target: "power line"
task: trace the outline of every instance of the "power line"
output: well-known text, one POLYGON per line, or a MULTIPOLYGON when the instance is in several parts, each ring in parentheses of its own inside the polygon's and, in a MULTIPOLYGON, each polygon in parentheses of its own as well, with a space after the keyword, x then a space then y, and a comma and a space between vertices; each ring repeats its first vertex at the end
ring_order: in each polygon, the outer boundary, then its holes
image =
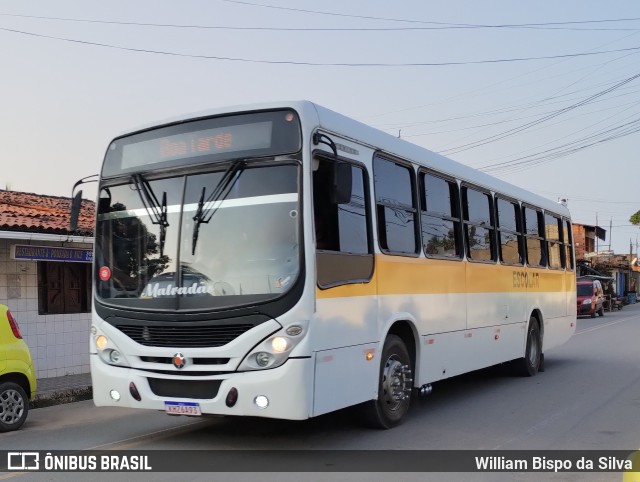
POLYGON ((586 149, 595 145, 611 141, 623 137, 640 132, 640 118, 636 120, 602 131, 565 144, 552 149, 545 150, 535 154, 481 168, 479 169, 486 172, 514 172, 519 171, 551 161, 586 149), (579 144, 605 135, 609 136, 581 145, 579 144))
POLYGON ((314 66, 327 67, 429 67, 486 64, 504 63, 526 61, 591 56, 619 52, 638 51, 640 47, 632 47, 621 49, 585 53, 563 54, 548 56, 499 59, 457 62, 426 62, 404 63, 359 63, 355 62, 333 63, 290 61, 285 61, 219 56, 199 54, 188 54, 175 52, 119 46, 110 44, 54 36, 7 28, 0 28, 0 31, 79 44, 135 52, 178 57, 239 62, 278 65, 314 66))
MULTIPOLYGON (((429 103, 393 111, 378 114, 373 117, 379 117, 385 115, 399 113, 431 106, 446 103, 453 101, 459 101, 470 96, 475 95, 479 92, 486 91, 492 87, 509 82, 518 78, 523 77, 530 78, 531 74, 554 67, 567 61, 567 59, 562 59, 550 64, 546 64, 542 67, 538 67, 530 71, 522 73, 514 77, 503 79, 497 82, 459 94, 434 102, 429 103)), ((638 35, 638 33, 633 33, 597 46, 592 49, 601 49, 612 44, 638 35)), ((605 65, 612 61, 607 61, 599 65, 605 65)), ((625 57, 625 56, 612 60, 615 61, 625 57)), ((518 85, 509 87, 514 89, 518 85)), ((519 85, 527 85, 531 82, 519 85)), ((635 53, 625 55, 635 55, 635 53)))
POLYGON ((330 16, 371 20, 379 20, 396 22, 439 25, 443 25, 449 28, 515 28, 544 26, 561 25, 568 25, 615 22, 636 21, 640 19, 636 17, 632 18, 604 19, 580 21, 556 22, 531 23, 521 24, 475 24, 426 21, 411 19, 404 19, 348 14, 297 8, 270 5, 237 0, 220 0, 229 3, 281 10, 330 16))
POLYGON ((552 161, 562 157, 573 154, 598 144, 607 142, 636 133, 640 131, 639 121, 637 120, 632 123, 602 132, 564 145, 548 151, 542 151, 542 153, 551 152, 551 154, 532 159, 515 161, 511 165, 482 169, 486 172, 508 171, 513 172, 521 171, 531 167, 552 161), (611 135, 602 139, 590 143, 573 147, 571 146, 592 138, 606 134, 613 133, 618 130, 624 129, 623 131, 611 135), (558 150, 564 148, 564 150, 558 150))
MULTIPOLYGON (((180 24, 107 20, 81 18, 44 16, 20 14, 0 13, 2 17, 24 18, 44 20, 99 24, 164 28, 199 29, 273 31, 295 31, 308 32, 339 31, 351 32, 364 31, 374 31, 378 32, 443 30, 456 29, 495 29, 508 28, 564 30, 577 31, 639 31, 640 27, 636 28, 590 28, 560 27, 560 25, 629 21, 636 21, 640 18, 600 20, 575 22, 562 22, 531 24, 499 24, 493 25, 471 24, 461 24, 438 22, 428 22, 359 16, 354 17, 361 18, 392 21, 402 21, 438 25, 429 27, 422 26, 400 27, 258 27, 241 26, 180 24)), ((322 13, 308 10, 290 9, 310 13, 322 13)), ((334 15, 352 17, 344 14, 330 14, 334 15)), ((324 12, 325 16, 331 13, 324 12)), ((283 7, 271 7, 275 8, 285 8, 283 7)))
MULTIPOLYGON (((544 143, 533 148, 527 149, 516 154, 527 152, 537 149, 567 138, 594 127, 623 113, 636 107, 640 104, 640 100, 629 104, 625 105, 623 109, 618 111, 615 113, 599 120, 598 121, 571 133, 544 143)), ((534 156, 557 149, 560 147, 540 152, 527 156, 522 157, 501 163, 496 162, 483 167, 491 167, 510 163, 522 159, 534 156)), ((618 122, 626 120, 638 114, 636 112, 619 120, 618 122)), ((600 112, 614 108, 617 109, 624 106, 619 105, 596 111, 600 112)), ((579 115, 588 115, 593 114, 593 112, 588 112, 579 115)), ((600 134, 608 131, 600 131, 595 134, 600 134)), ((557 123, 546 126, 548 128, 559 123, 557 123)), ((581 139, 581 141, 591 138, 587 137, 581 139)), ((627 124, 623 124, 615 127, 621 127, 627 124)), ((601 100, 597 102, 603 102, 601 100)))
MULTIPOLYGON (((466 131, 480 129, 486 127, 491 127, 516 121, 540 116, 541 115, 549 114, 556 111, 548 111, 546 112, 526 115, 521 117, 505 119, 493 122, 440 131, 422 132, 411 134, 403 134, 403 138, 420 137, 424 136, 441 134, 466 131)), ((602 112, 618 108, 628 104, 621 104, 608 107, 594 111, 578 114, 581 116, 602 112)), ((386 130, 411 127, 424 124, 422 123, 413 123, 415 124, 404 125, 393 128, 389 128, 386 130)), ((613 97, 611 98, 626 96, 640 92, 640 88, 633 91, 613 97)), ((603 102, 606 100, 593 101, 592 104, 603 102)), ((565 101, 558 101, 550 103, 553 104, 565 101)), ((519 109, 516 110, 528 110, 525 108, 519 109)))
POLYGON ((445 150, 444 153, 453 154, 461 152, 509 137, 522 132, 534 126, 547 121, 558 116, 582 106, 597 98, 607 94, 640 77, 640 72, 606 89, 586 98, 581 101, 547 115, 539 119, 485 138, 483 139, 445 150))

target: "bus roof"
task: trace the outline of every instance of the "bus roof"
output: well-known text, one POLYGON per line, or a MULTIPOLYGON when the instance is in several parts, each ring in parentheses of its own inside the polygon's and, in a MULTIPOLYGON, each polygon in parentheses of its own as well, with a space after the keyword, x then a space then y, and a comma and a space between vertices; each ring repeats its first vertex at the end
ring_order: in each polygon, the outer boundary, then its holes
POLYGON ((173 124, 216 115, 282 108, 291 108, 300 113, 304 123, 314 117, 316 125, 326 131, 334 133, 401 159, 409 160, 442 173, 504 195, 536 206, 563 216, 570 217, 570 213, 566 206, 543 197, 431 151, 425 148, 409 142, 307 100, 271 102, 230 106, 185 114, 145 125, 122 134, 118 137, 164 125, 173 124))

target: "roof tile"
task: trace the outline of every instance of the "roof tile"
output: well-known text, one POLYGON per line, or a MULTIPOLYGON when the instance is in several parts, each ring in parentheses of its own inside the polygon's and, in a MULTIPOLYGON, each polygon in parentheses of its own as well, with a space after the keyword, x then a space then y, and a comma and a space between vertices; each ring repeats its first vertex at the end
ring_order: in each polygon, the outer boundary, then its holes
MULTIPOLYGON (((48 234, 69 234, 71 199, 70 198, 11 191, 0 190, 0 230, 11 231, 17 231, 36 232, 48 234)), ((95 202, 88 200, 82 200, 81 209, 78 221, 78 229, 76 234, 87 235, 92 235, 94 230, 95 216, 95 202)))

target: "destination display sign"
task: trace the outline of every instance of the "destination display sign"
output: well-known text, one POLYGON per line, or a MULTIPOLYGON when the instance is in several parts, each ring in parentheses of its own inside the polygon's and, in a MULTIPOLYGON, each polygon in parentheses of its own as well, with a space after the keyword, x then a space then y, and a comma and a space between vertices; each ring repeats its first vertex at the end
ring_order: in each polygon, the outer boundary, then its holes
POLYGON ((122 149, 121 168, 127 169, 152 163, 163 162, 205 155, 260 149, 267 149, 271 147, 272 131, 272 122, 267 121, 255 123, 236 125, 195 131, 167 136, 124 145, 122 149))
POLYGON ((117 138, 108 147, 102 170, 102 178, 122 175, 214 163, 232 159, 270 157, 298 152, 301 148, 301 129, 300 120, 296 113, 288 108, 280 110, 249 112, 205 118, 199 118, 187 121, 164 125, 117 138))

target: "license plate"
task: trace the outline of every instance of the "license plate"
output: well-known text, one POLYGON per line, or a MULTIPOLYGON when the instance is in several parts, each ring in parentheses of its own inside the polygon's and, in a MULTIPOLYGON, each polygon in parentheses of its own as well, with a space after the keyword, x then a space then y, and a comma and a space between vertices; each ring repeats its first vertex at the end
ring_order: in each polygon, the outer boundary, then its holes
POLYGON ((200 407, 198 403, 190 402, 172 402, 167 401, 165 404, 165 413, 173 415, 179 415, 200 416, 202 415, 200 407))

